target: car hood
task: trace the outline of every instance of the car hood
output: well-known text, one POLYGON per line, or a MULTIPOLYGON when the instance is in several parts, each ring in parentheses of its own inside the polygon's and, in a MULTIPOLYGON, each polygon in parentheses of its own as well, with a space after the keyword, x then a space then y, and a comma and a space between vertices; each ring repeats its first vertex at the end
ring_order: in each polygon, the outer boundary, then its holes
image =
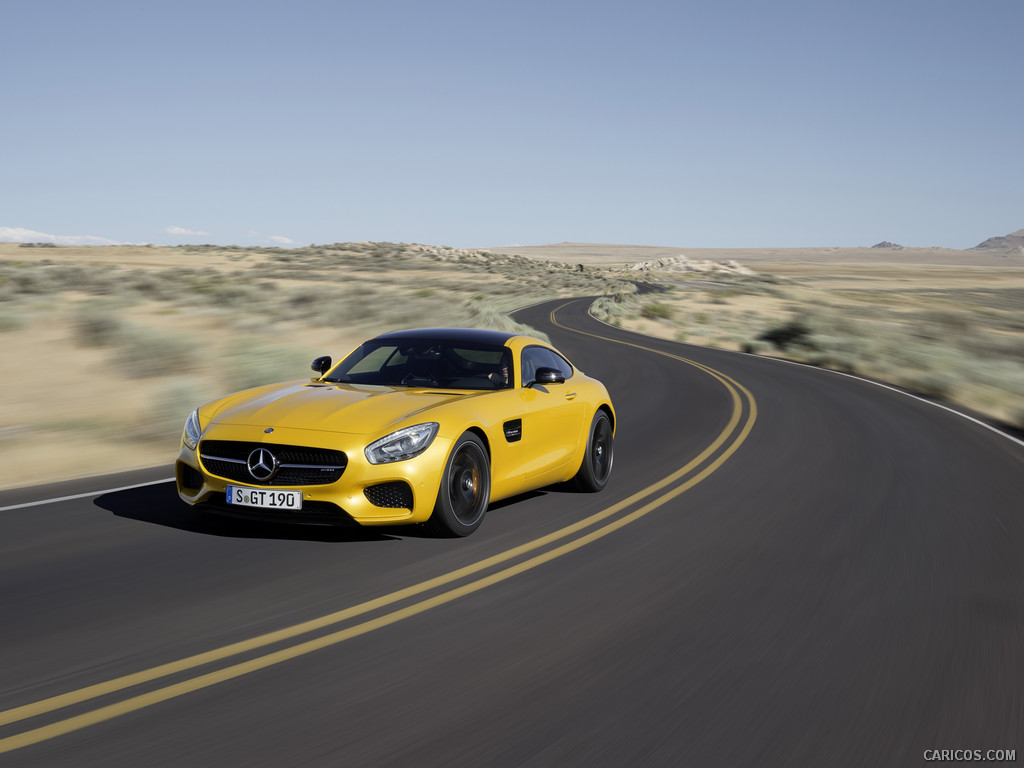
POLYGON ((213 415, 213 423, 223 425, 270 427, 284 427, 364 435, 385 434, 432 407, 477 393, 342 384, 338 385, 292 382, 241 393, 226 398, 217 405, 213 415))

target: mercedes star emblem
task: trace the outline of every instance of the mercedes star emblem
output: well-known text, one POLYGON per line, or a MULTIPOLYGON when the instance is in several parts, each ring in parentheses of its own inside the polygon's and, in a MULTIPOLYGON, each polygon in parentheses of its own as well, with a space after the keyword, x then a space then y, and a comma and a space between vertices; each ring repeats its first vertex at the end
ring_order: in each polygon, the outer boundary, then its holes
POLYGON ((264 448, 259 448, 252 451, 249 455, 247 461, 247 465, 250 475, 255 479, 259 481, 265 481, 270 479, 274 474, 278 468, 279 463, 276 457, 268 450, 264 448))

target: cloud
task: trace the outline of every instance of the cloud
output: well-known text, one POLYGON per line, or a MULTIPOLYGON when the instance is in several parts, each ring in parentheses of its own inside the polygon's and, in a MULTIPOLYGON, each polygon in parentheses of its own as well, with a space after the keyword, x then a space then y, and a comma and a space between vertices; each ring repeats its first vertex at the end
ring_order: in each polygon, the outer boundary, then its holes
POLYGON ((120 245, 124 243, 104 238, 86 235, 56 235, 44 233, 22 228, 10 227, 0 227, 0 241, 25 243, 30 242, 47 242, 59 245, 120 245))
POLYGON ((248 230, 247 235, 250 239, 264 243, 271 242, 281 245, 292 245, 296 242, 290 238, 278 235, 266 235, 261 232, 254 230, 248 230))
POLYGON ((210 233, 203 231, 196 231, 176 226, 168 226, 164 231, 165 233, 179 235, 197 235, 206 236, 210 234, 210 233))

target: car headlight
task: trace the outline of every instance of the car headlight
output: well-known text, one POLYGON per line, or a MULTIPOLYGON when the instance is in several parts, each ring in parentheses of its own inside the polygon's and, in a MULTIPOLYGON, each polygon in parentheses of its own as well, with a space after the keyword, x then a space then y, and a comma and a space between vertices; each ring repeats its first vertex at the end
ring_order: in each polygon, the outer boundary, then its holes
POLYGON ((431 422, 401 429, 375 441, 365 448, 364 452, 370 464, 380 464, 406 460, 418 455, 427 449, 436 435, 439 427, 438 423, 431 422))
POLYGON ((201 435, 201 431, 197 408, 189 416, 186 420, 182 439, 185 445, 191 450, 195 450, 200 439, 201 435))

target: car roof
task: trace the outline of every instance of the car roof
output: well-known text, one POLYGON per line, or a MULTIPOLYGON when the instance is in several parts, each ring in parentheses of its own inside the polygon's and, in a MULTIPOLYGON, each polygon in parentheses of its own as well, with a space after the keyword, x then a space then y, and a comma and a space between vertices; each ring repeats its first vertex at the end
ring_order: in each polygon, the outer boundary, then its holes
POLYGON ((505 345, 508 340, 520 334, 494 330, 463 328, 425 328, 390 332, 378 336, 373 340, 408 339, 427 339, 441 341, 500 345, 505 345))

